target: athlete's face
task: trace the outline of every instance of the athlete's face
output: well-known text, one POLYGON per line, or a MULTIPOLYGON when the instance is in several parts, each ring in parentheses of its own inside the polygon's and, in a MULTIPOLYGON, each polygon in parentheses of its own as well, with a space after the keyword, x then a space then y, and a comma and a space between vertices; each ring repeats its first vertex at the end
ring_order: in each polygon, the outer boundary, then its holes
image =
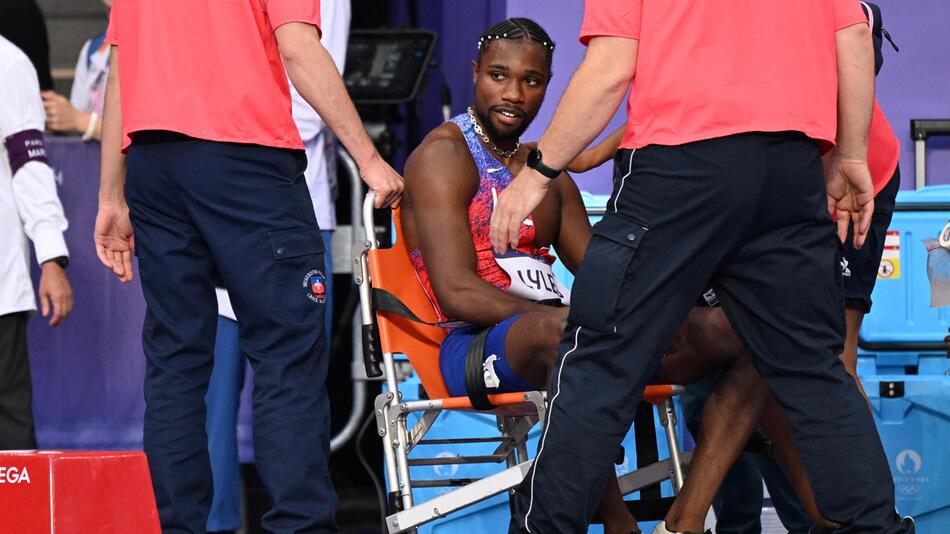
POLYGON ((473 81, 475 85, 475 110, 488 135, 497 142, 517 139, 527 128, 536 115, 542 103, 550 77, 546 50, 541 44, 527 40, 514 40, 501 38, 487 44, 480 61, 473 62, 473 81))

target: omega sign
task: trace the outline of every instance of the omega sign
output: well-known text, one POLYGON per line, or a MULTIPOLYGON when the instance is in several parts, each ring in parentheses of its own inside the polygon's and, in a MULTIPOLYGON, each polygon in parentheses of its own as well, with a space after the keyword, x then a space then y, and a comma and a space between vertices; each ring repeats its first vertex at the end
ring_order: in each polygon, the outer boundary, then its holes
POLYGON ((21 468, 15 467, 0 466, 0 484, 10 484, 31 483, 30 477, 26 467, 21 468))

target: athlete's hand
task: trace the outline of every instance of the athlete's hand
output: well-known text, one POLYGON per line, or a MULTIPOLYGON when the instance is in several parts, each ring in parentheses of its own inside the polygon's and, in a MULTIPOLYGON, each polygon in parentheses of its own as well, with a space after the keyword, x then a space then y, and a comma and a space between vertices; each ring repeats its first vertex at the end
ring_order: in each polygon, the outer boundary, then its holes
POLYGON ((387 163, 380 157, 377 152, 370 159, 360 166, 360 173, 363 180, 376 195, 375 208, 390 207, 395 208, 399 204, 404 188, 404 179, 387 163))
POLYGON ((825 173, 829 212, 835 217, 839 239, 843 242, 847 239, 849 225, 854 224, 854 238, 853 243, 856 249, 863 246, 869 230, 874 208, 874 199, 873 184, 866 160, 857 160, 841 158, 837 154, 833 154, 825 160, 825 173))
POLYGON ((94 230, 94 238, 97 255, 103 265, 112 270, 122 283, 132 282, 133 274, 131 257, 135 248, 134 232, 130 220, 128 207, 124 202, 120 204, 100 203, 94 230))
POLYGON ((524 167, 513 180, 499 195, 492 212, 490 233, 492 245, 498 254, 504 254, 508 249, 509 243, 512 248, 517 247, 520 237, 520 229, 523 222, 541 202, 551 184, 551 180, 530 168, 524 167))

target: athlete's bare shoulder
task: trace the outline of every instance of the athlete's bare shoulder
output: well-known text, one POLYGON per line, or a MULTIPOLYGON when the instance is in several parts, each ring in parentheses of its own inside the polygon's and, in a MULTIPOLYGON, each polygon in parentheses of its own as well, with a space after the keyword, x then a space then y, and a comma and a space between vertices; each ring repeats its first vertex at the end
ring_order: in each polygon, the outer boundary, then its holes
POLYGON ((455 182, 459 178, 467 182, 473 179, 477 181, 477 171, 475 164, 462 133, 454 123, 447 122, 433 129, 410 155, 407 161, 405 174, 408 181, 428 181, 432 179, 455 182))

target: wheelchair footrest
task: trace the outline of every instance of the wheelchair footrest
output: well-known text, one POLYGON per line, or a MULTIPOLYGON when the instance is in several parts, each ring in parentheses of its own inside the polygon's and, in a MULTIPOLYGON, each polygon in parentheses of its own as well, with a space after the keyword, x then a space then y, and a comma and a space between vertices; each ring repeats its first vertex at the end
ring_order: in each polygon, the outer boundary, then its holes
POLYGON ((456 444, 466 444, 481 443, 500 442, 512 439, 504 436, 498 436, 496 437, 472 438, 437 439, 427 439, 421 440, 415 445, 419 445, 456 444))
POLYGON ((416 480, 412 480, 412 487, 417 488, 453 487, 464 486, 481 479, 479 478, 452 478, 448 479, 436 479, 416 480))

